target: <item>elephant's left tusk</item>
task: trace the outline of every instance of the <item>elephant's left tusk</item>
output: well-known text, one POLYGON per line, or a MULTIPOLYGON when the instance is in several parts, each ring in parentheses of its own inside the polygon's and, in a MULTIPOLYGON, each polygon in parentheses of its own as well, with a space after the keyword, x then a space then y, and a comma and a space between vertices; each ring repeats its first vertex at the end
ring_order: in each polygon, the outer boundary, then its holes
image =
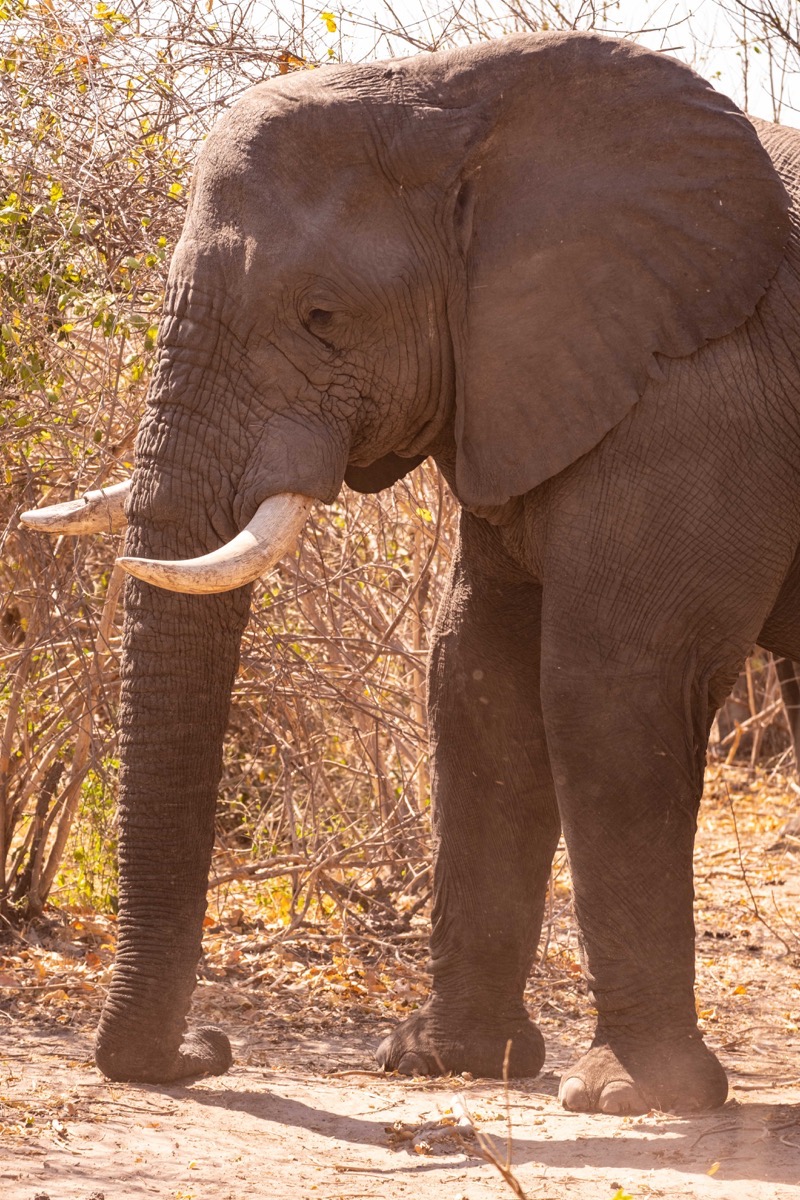
POLYGON ((33 529, 55 535, 67 534, 76 535, 93 534, 101 532, 116 532, 124 528, 127 523, 124 506, 131 487, 131 479, 86 493, 79 499, 24 512, 20 516, 21 523, 33 529))
POLYGON ((181 561, 154 560, 124 556, 116 561, 129 573, 146 582, 165 589, 184 593, 207 594, 229 591, 251 582, 271 569, 293 544, 308 515, 314 499, 297 493, 281 493, 264 500, 246 528, 224 546, 203 556, 181 561))

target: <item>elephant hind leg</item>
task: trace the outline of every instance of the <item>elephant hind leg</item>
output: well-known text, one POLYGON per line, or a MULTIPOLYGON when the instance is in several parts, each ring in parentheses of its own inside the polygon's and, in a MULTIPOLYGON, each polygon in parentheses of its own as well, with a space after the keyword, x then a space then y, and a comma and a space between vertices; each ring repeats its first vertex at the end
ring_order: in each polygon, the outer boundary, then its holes
POLYGON ((524 1007, 523 993, 540 935, 548 877, 560 829, 539 697, 541 589, 515 568, 502 551, 493 527, 463 513, 460 546, 438 621, 430 668, 430 710, 435 843, 434 902, 431 950, 433 981, 431 999, 380 1046, 377 1059, 388 1069, 425 1074, 467 1071, 480 1076, 501 1076, 507 1043, 511 1042, 509 1071, 512 1076, 535 1076, 544 1062, 543 1040, 524 1007))

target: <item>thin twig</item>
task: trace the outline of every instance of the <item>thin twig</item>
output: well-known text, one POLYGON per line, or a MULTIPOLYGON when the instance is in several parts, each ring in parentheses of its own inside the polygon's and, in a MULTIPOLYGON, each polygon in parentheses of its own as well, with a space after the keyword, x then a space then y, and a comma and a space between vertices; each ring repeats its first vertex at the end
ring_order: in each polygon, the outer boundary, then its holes
POLYGON ((761 913, 758 903, 749 881, 744 863, 741 843, 738 830, 738 826, 732 798, 727 782, 723 782, 731 814, 737 849, 737 853, 741 872, 741 876, 750 898, 754 915, 759 922, 785 947, 787 953, 792 952, 792 947, 766 920, 761 913))
POLYGON ((494 1166, 518 1200, 527 1200, 526 1194, 512 1169, 512 1155, 513 1149, 512 1126, 508 1073, 512 1042, 510 1038, 506 1044, 503 1065, 503 1074, 507 1122, 507 1130, 505 1152, 505 1158, 501 1159, 490 1136, 475 1128, 475 1137, 480 1154, 485 1161, 494 1166))

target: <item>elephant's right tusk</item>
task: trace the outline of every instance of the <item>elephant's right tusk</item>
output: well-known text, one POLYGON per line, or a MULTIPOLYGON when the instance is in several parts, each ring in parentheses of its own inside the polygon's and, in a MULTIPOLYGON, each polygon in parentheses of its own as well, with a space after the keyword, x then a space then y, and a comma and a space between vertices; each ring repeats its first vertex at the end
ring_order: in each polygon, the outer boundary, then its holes
POLYGON ((55 535, 67 534, 78 535, 120 531, 127 523, 125 512, 125 503, 131 487, 131 479, 87 493, 79 499, 24 512, 20 516, 21 523, 33 529, 55 535))
POLYGON ((271 569, 293 544, 308 515, 314 499, 297 493, 281 493, 264 500, 245 529, 225 545, 203 556, 183 561, 154 560, 124 556, 116 561, 129 573, 146 582, 165 589, 184 593, 207 594, 229 591, 251 582, 271 569))

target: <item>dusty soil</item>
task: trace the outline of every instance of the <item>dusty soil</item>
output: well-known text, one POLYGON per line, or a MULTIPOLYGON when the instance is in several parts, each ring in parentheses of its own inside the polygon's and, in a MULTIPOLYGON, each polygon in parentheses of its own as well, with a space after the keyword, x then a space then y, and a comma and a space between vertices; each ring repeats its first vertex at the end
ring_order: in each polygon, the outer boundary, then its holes
POLYGON ((800 1197, 800 841, 778 834, 799 799, 789 779, 715 767, 710 773, 697 851, 698 1005, 708 1040, 730 1070, 731 1094, 726 1107, 713 1115, 685 1118, 656 1113, 625 1119, 564 1113, 555 1101, 558 1077, 591 1036, 592 1014, 580 980, 563 859, 555 871, 546 949, 528 998, 543 1028, 550 1057, 538 1079, 512 1082, 507 1097, 512 1126, 510 1180, 486 1156, 506 1161, 507 1113, 503 1083, 473 1079, 403 1080, 375 1072, 370 1051, 384 1031, 418 1003, 425 990, 423 917, 396 937, 349 927, 302 927, 287 941, 249 905, 246 888, 215 899, 194 1015, 224 1023, 234 1042, 237 1063, 228 1075, 172 1087, 111 1085, 91 1062, 91 1031, 107 978, 113 943, 113 921, 88 914, 60 914, 45 931, 28 930, 0 950, 0 1197, 4 1200, 121 1200, 142 1196, 187 1200, 398 1198, 468 1200, 514 1195, 557 1200, 621 1200, 652 1196, 729 1200, 800 1197))

